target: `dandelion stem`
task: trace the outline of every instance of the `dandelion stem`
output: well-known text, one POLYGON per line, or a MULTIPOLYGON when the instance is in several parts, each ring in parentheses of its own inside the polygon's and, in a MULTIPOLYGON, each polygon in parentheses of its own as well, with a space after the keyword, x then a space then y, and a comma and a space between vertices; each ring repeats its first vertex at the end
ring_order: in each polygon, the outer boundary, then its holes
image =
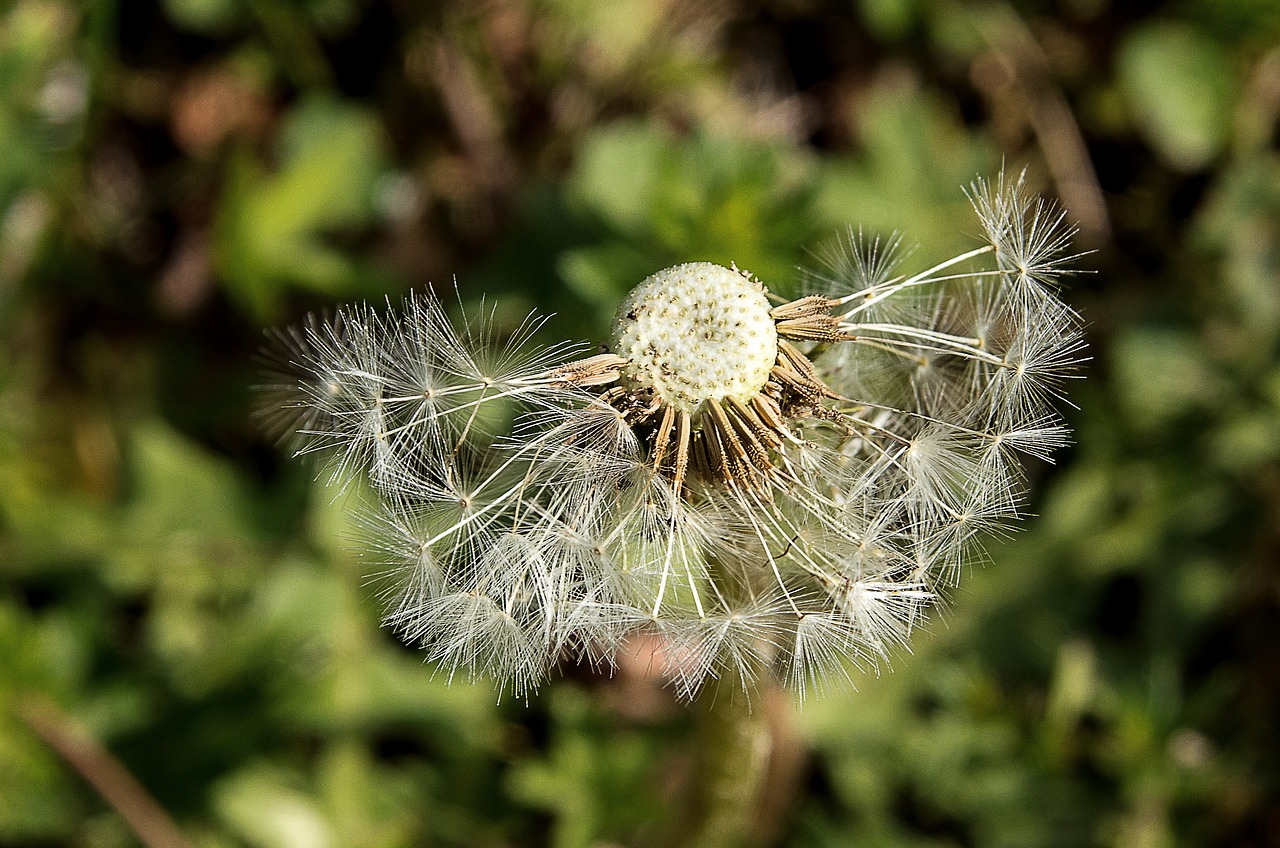
POLYGON ((677 834, 669 843, 677 848, 724 848, 743 844, 752 828, 772 744, 762 689, 755 681, 743 682, 737 671, 726 674, 705 690, 695 705, 697 742, 694 765, 677 834))

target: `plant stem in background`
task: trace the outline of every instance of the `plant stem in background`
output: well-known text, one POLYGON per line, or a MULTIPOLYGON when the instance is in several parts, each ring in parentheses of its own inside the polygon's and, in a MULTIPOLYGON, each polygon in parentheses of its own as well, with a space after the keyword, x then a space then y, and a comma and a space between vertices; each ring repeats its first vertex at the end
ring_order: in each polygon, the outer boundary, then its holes
POLYGON ((137 838, 147 848, 191 848, 191 844, 170 816, 132 773, 83 727, 45 696, 32 696, 20 701, 17 712, 27 725, 69 765, 85 779, 121 817, 137 838))

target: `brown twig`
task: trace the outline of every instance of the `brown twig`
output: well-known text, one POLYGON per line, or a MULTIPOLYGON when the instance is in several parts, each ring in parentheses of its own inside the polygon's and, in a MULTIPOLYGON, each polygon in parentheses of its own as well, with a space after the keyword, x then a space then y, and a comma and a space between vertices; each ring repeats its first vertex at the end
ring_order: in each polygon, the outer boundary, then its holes
POLYGON ((492 96, 486 91, 476 67, 464 51, 447 39, 441 38, 432 44, 431 65, 445 111, 467 157, 474 166, 474 175, 495 193, 509 189, 517 169, 516 162, 504 139, 503 119, 492 96))
POLYGON ((140 842, 148 848, 191 848, 191 844, 182 833, 169 815, 131 773, 84 728, 47 698, 40 696, 30 696, 20 702, 18 712, 23 721, 70 766, 84 778, 124 820, 140 842))
POLYGON ((1012 7, 1003 3, 987 7, 986 13, 977 17, 977 28, 995 60, 1021 96, 1021 111, 1041 150, 1059 195, 1086 238, 1096 243, 1110 241, 1112 229, 1105 201, 1080 128, 1062 92, 1053 82, 1048 58, 1030 30, 1012 7))

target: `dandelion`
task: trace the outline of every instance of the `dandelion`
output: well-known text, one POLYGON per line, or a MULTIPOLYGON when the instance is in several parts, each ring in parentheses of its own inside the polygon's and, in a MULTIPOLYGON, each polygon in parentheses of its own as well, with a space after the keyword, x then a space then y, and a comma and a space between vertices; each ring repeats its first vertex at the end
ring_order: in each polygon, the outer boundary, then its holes
POLYGON ((1023 487, 1022 457, 1047 458, 1068 436, 1054 408, 1081 351, 1079 318, 1057 298, 1055 283, 1067 270, 1069 229, 1060 213, 1028 193, 1022 180, 1000 179, 971 189, 986 243, 917 273, 900 273, 900 242, 849 235, 802 279, 802 296, 784 301, 746 270, 696 261, 659 271, 637 285, 619 306, 604 352, 537 341, 544 321, 535 317, 502 338, 485 314, 453 323, 434 294, 411 296, 389 313, 358 305, 283 333, 278 405, 303 454, 323 453, 333 485, 367 480, 377 502, 360 518, 386 589, 386 623, 418 646, 448 675, 488 675, 518 695, 536 686, 565 657, 608 666, 637 634, 657 635, 666 646, 663 672, 681 697, 693 700, 709 681, 728 680, 747 690, 772 677, 801 693, 845 679, 852 664, 876 664, 907 639, 942 589, 956 581, 981 537, 1017 514, 1023 487))

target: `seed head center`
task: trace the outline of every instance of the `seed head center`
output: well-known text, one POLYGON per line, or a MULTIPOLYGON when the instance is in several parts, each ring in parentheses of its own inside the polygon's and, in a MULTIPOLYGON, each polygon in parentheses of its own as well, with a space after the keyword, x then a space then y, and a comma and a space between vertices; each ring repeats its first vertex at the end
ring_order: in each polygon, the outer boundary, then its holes
POLYGON ((679 265, 658 272, 644 280, 626 296, 615 317, 611 335, 613 351, 628 361, 623 373, 635 384, 652 389, 663 402, 683 411, 696 412, 705 401, 732 398, 744 403, 761 391, 768 379, 777 357, 777 333, 761 283, 740 272, 711 263, 699 262, 679 265))

